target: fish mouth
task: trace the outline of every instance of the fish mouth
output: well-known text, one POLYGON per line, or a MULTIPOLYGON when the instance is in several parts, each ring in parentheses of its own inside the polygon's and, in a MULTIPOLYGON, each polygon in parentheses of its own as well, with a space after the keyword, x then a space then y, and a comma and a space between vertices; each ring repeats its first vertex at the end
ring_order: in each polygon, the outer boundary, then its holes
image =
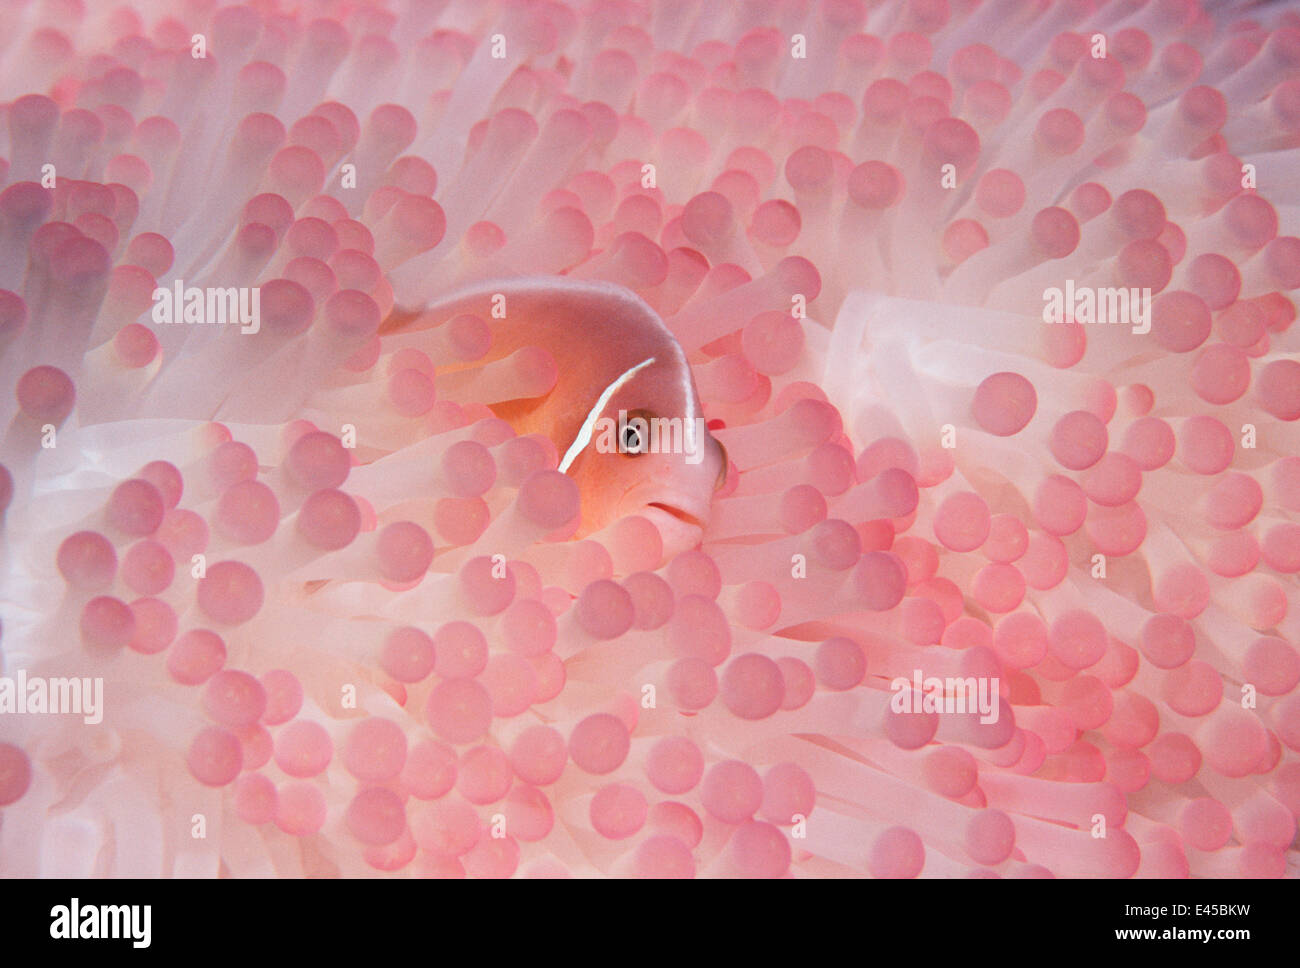
POLYGON ((684 523, 697 528, 703 531, 705 526, 699 518, 680 508, 661 502, 648 502, 645 507, 658 509, 684 523))
POLYGON ((662 502, 647 502, 634 511, 647 519, 654 525, 660 536, 662 544, 662 561, 667 561, 681 553, 699 546, 705 530, 701 519, 695 515, 676 506, 662 502))

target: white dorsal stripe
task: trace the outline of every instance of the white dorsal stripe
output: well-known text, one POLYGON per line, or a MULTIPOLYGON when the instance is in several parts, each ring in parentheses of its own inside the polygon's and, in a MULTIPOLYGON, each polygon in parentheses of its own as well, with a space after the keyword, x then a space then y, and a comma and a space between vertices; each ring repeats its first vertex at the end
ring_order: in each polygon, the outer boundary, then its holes
POLYGON ((576 438, 568 449, 559 465, 559 471, 563 473, 567 471, 571 464, 590 442, 593 435, 595 423, 614 394, 641 370, 655 362, 655 358, 651 357, 625 371, 606 387, 585 419, 576 438))

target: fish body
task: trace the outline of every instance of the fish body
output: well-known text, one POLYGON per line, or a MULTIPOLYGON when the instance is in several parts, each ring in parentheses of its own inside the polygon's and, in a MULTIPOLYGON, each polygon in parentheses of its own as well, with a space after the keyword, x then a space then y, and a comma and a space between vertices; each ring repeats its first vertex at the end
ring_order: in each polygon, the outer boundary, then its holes
POLYGON ((583 502, 578 536, 594 533, 626 514, 643 514, 659 528, 667 556, 697 545, 707 523, 713 491, 721 484, 727 469, 725 450, 708 432, 696 387, 683 349, 653 309, 632 292, 614 284, 553 278, 524 278, 481 284, 416 311, 395 311, 383 328, 387 331, 433 327, 462 314, 475 314, 491 326, 493 343, 487 355, 472 367, 502 359, 529 345, 543 348, 554 358, 559 375, 555 387, 544 396, 498 401, 491 408, 520 434, 541 433, 552 440, 561 456, 560 468, 577 482, 583 502))

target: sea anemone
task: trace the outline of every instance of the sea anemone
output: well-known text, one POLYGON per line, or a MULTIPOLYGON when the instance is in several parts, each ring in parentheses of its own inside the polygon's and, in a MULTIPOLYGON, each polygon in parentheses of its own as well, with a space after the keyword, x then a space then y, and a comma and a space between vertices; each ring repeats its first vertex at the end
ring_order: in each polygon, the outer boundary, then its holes
POLYGON ((1300 15, 1286 5, 1198 4, 1189 0, 762 0, 309 2, 8 2, 0 58, 0 326, 3 678, 0 682, 0 873, 12 876, 736 876, 1273 877, 1294 874, 1299 788, 1300 357, 1291 295, 1300 285, 1295 173, 1300 149, 1300 15), (512 425, 500 404, 560 391, 571 376, 546 343, 494 357, 505 322, 491 311, 429 314, 449 293, 523 277, 609 283, 636 295, 677 337, 727 467, 696 547, 681 549, 652 512, 578 526, 590 498, 560 469, 565 443, 512 425), (20 683, 103 683, 95 715, 42 714, 20 683))

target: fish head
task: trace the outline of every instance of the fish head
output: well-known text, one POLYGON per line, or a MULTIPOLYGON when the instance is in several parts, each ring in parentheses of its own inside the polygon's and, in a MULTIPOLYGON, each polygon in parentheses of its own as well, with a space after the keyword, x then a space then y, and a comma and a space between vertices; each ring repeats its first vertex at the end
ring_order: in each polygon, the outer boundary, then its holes
POLYGON ((708 431, 689 368, 677 347, 673 352, 662 352, 619 376, 621 381, 590 415, 561 468, 577 482, 583 500, 580 536, 596 532, 624 516, 640 515, 651 521, 662 535, 665 558, 698 545, 709 520, 713 494, 724 482, 728 464, 724 448, 708 431))
POLYGON ((385 331, 433 326, 463 311, 491 318, 490 299, 500 292, 508 295, 509 317, 494 329, 490 359, 499 359, 526 345, 543 347, 554 359, 560 378, 543 398, 497 400, 492 409, 520 434, 539 433, 551 438, 561 459, 558 468, 576 481, 583 502, 578 537, 597 533, 625 515, 643 515, 659 528, 666 558, 697 545, 707 525, 714 491, 723 484, 728 464, 723 447, 707 430, 697 389, 684 351, 657 313, 632 291, 611 284, 559 278, 538 278, 486 283, 417 312, 394 312, 385 331))

